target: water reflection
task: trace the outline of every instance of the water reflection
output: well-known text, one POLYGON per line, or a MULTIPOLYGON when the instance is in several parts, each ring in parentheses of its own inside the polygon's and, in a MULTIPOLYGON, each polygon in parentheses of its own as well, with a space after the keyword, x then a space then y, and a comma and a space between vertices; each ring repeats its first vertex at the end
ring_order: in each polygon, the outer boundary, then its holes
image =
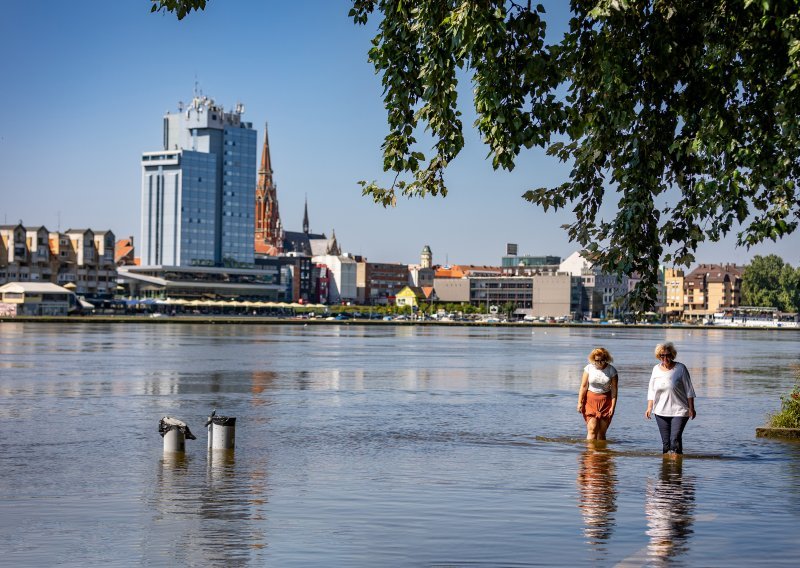
POLYGON ((0 445, 0 547, 5 565, 112 565, 121 558, 143 566, 375 566, 443 564, 609 566, 625 555, 627 565, 753 565, 768 557, 771 565, 794 566, 800 549, 796 528, 800 515, 800 445, 754 439, 753 431, 794 383, 797 333, 730 332, 705 340, 705 330, 630 329, 520 329, 424 328, 365 327, 165 325, 4 324, 0 324, 0 416, 5 430, 0 445), (655 343, 675 340, 704 397, 726 395, 703 407, 702 455, 664 465, 652 453, 655 429, 644 427, 641 414, 655 343), (576 440, 574 402, 587 345, 606 344, 619 362, 626 385, 609 450, 576 440), (201 425, 214 406, 240 419, 235 458, 207 454, 201 425), (176 413, 201 431, 185 454, 164 455, 153 426, 160 416, 176 413), (101 459, 89 459, 108 442, 108 432, 123 432, 101 459), (103 347, 81 350, 84 342, 101 342, 103 347))
POLYGON ((793 441, 781 440, 781 446, 786 449, 790 460, 787 472, 787 484, 785 492, 782 494, 787 495, 791 505, 786 508, 792 512, 796 517, 800 517, 800 494, 797 490, 800 485, 800 443, 793 441))
POLYGON ((581 510, 584 524, 583 533, 587 542, 593 549, 605 553, 607 543, 612 535, 615 524, 614 514, 617 510, 616 499, 617 495, 616 486, 617 478, 614 457, 607 449, 607 443, 603 441, 587 441, 586 450, 581 454, 577 479, 579 490, 579 501, 578 505, 581 510))
POLYGON ((268 399, 264 394, 276 388, 278 376, 274 371, 268 371, 259 370, 251 372, 250 383, 250 391, 252 395, 250 402, 253 406, 262 406, 267 404, 268 399))
POLYGON ((251 464, 246 471, 237 465, 233 450, 209 451, 204 476, 203 465, 181 453, 164 454, 158 474, 155 493, 150 503, 154 510, 156 522, 148 537, 147 562, 185 565, 212 564, 238 565, 248 564, 261 556, 261 552, 267 548, 266 534, 263 529, 266 516, 264 512, 267 502, 267 469, 264 463, 251 464))
POLYGON ((645 512, 647 520, 649 541, 648 546, 648 558, 659 563, 666 563, 687 552, 689 539, 693 532, 695 501, 695 485, 693 477, 683 477, 683 458, 664 458, 661 464, 658 479, 648 479, 646 494, 645 512))

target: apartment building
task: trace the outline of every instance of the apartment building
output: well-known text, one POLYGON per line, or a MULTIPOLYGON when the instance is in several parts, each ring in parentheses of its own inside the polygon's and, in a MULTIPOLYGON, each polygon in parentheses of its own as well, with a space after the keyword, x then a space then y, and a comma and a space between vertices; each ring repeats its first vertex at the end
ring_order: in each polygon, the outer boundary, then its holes
POLYGON ((684 280, 683 314, 685 319, 694 320, 703 320, 725 308, 736 307, 740 306, 743 267, 731 264, 701 264, 686 276, 684 280))
POLYGON ((401 289, 407 286, 409 279, 409 271, 408 266, 404 264, 368 262, 364 257, 356 256, 356 273, 357 303, 364 305, 388 305, 401 289))
POLYGON ((114 258, 115 237, 112 231, 93 231, 89 229, 71 229, 63 233, 48 231, 45 226, 27 227, 20 224, 0 226, 0 284, 8 282, 50 282, 67 288, 79 295, 90 297, 102 297, 112 295, 116 289, 117 273, 114 258))

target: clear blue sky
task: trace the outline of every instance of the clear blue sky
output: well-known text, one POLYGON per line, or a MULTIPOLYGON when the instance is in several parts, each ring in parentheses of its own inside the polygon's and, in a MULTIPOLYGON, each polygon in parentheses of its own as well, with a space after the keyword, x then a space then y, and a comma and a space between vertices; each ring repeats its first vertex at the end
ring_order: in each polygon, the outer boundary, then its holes
MULTIPOLYGON (((375 27, 356 27, 348 17, 348 0, 300 0, 293 2, 250 0, 210 0, 206 12, 194 13, 179 22, 173 15, 151 14, 148 0, 79 1, 28 0, 3 2, 0 23, 1 108, 5 111, 0 127, 0 221, 59 229, 78 228, 111 229, 120 237, 138 235, 140 219, 140 153, 161 149, 162 116, 193 96, 194 85, 228 109, 242 101, 246 118, 259 130, 259 159, 264 123, 268 122, 281 216, 286 230, 301 230, 304 197, 308 196, 311 230, 336 234, 344 250, 382 262, 417 262, 423 245, 431 245, 435 263, 498 264, 508 241, 519 244, 520 253, 567 256, 576 249, 559 226, 571 220, 570 213, 546 213, 520 199, 527 189, 561 182, 568 170, 536 149, 521 156, 514 172, 494 172, 475 132, 467 132, 467 146, 448 172, 449 197, 399 202, 396 208, 384 209, 361 196, 357 180, 388 180, 381 170, 380 146, 387 129, 380 82, 366 58, 375 27)), ((701 247, 698 262, 744 262, 755 254, 777 253, 794 265, 800 264, 800 234, 776 244, 769 243, 752 250, 735 249, 733 239, 701 247)), ((566 21, 565 0, 545 1, 553 29, 562 29, 566 21)), ((463 99, 465 126, 472 123, 471 100, 463 99)))

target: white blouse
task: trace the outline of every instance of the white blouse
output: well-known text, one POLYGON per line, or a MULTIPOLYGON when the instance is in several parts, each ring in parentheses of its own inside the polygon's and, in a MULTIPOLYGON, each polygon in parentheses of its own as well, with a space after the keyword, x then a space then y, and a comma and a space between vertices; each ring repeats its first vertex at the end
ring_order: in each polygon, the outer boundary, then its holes
POLYGON ((595 393, 602 394, 610 392, 611 388, 611 379, 617 376, 617 371, 613 365, 609 364, 602 370, 591 363, 586 365, 584 370, 588 375, 588 390, 595 393))
POLYGON ((654 400, 653 412, 657 415, 671 417, 678 416, 689 416, 689 406, 688 399, 696 397, 689 372, 684 364, 676 362, 671 370, 663 370, 658 363, 654 366, 649 383, 648 394, 648 400, 654 400))

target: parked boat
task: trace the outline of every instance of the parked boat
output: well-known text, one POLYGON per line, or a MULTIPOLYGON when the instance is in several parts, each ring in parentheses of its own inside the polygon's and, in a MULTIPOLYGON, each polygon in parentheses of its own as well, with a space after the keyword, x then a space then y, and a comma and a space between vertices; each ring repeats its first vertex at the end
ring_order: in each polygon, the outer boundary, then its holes
POLYGON ((790 328, 796 328, 800 327, 800 322, 796 313, 783 313, 775 308, 757 307, 739 307, 735 308, 727 308, 714 314, 713 319, 709 320, 709 324, 717 326, 747 327, 790 328))

